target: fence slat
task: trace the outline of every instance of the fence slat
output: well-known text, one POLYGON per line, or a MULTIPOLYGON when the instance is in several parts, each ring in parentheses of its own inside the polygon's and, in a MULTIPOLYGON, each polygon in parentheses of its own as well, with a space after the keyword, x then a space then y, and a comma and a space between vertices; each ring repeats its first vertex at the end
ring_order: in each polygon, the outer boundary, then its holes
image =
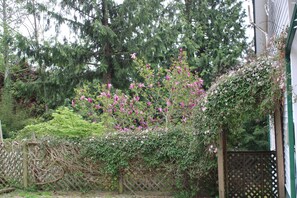
POLYGON ((23 145, 22 155, 23 153, 23 186, 24 188, 28 188, 28 179, 29 181, 28 174, 28 146, 25 142, 23 145))

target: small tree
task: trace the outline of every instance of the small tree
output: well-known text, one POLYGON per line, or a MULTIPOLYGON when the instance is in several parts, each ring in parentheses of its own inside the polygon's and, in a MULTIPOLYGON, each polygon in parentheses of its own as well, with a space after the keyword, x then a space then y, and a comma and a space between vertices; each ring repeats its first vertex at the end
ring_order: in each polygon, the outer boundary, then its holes
POLYGON ((130 91, 124 92, 112 88, 111 84, 103 86, 98 83, 96 87, 87 85, 77 90, 77 97, 72 101, 72 105, 75 110, 79 112, 86 118, 94 122, 102 121, 108 124, 118 130, 125 130, 144 129, 159 126, 165 126, 166 130, 171 125, 176 125, 190 122, 188 121, 192 114, 192 109, 199 103, 200 96, 204 94, 203 86, 203 80, 192 74, 186 61, 186 54, 181 50, 178 58, 169 69, 163 69, 162 67, 152 68, 149 64, 145 64, 133 54, 131 56, 135 63, 138 71, 143 80, 142 82, 132 82, 130 85, 130 91))

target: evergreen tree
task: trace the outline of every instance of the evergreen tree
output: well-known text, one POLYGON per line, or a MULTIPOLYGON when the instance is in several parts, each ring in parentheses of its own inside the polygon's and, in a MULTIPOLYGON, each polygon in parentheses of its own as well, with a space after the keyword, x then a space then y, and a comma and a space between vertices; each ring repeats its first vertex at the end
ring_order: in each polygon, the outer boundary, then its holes
POLYGON ((2 123, 4 137, 8 136, 10 131, 18 129, 22 126, 25 119, 24 115, 25 113, 19 109, 15 102, 13 95, 12 76, 19 71, 18 63, 19 59, 16 55, 15 46, 15 37, 17 33, 17 30, 21 24, 26 12, 24 12, 23 5, 24 7, 23 1, 1 0, 0 3, 0 23, 1 27, 0 34, 1 38, 0 49, 0 76, 2 76, 3 82, 0 83, 0 91, 1 95, 0 100, 0 119, 2 123))
POLYGON ((104 83, 111 82, 120 88, 127 81, 133 77, 133 68, 131 68, 130 54, 135 52, 139 56, 145 58, 148 63, 159 65, 170 65, 170 59, 177 54, 178 48, 182 47, 187 50, 190 64, 193 70, 199 72, 206 82, 207 86, 218 76, 236 65, 239 58, 246 46, 245 40, 245 31, 243 27, 243 20, 244 16, 240 1, 222 0, 198 0, 200 1, 188 0, 185 1, 177 0, 166 1, 162 0, 125 0, 120 6, 111 0, 82 1, 78 0, 61 0, 61 5, 64 11, 68 10, 68 15, 62 15, 55 12, 48 12, 53 17, 58 20, 58 24, 66 23, 74 30, 78 38, 76 44, 79 48, 73 48, 79 50, 76 62, 86 65, 92 66, 96 71, 94 77, 100 78, 104 83))
POLYGON ((21 82, 24 91, 31 90, 30 92, 38 95, 38 100, 52 107, 62 104, 65 98, 72 96, 74 87, 83 82, 98 79, 105 83, 111 83, 118 88, 124 88, 137 77, 133 67, 130 55, 134 53, 139 57, 144 59, 153 66, 169 66, 173 56, 177 56, 179 48, 184 48, 187 52, 189 62, 193 72, 198 72, 204 80, 207 87, 218 76, 234 66, 237 62, 245 46, 243 25, 242 25, 244 14, 241 9, 241 2, 228 0, 201 0, 197 1, 191 0, 184 1, 180 0, 124 0, 122 4, 118 4, 113 0, 50 0, 46 2, 37 0, 30 0, 27 5, 28 10, 33 16, 35 20, 46 17, 46 27, 56 27, 57 37, 53 39, 41 41, 37 33, 32 33, 32 37, 25 39, 20 39, 20 48, 26 59, 37 66, 39 72, 37 77, 31 82, 21 82), (66 24, 71 30, 71 36, 67 36, 62 43, 56 39, 60 37, 66 24))
POLYGON ((246 47, 244 21, 245 14, 242 9, 242 2, 239 0, 186 0, 183 15, 185 18, 186 24, 184 29, 183 46, 188 50, 189 62, 193 69, 199 73, 204 78, 206 86, 209 86, 215 79, 217 77, 234 67, 238 63, 239 59, 246 47))

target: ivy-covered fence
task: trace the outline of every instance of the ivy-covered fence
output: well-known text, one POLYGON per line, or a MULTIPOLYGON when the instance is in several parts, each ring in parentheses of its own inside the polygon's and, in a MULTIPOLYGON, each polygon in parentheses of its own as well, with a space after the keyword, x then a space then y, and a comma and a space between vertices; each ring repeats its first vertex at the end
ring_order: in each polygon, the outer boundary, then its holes
POLYGON ((110 191, 117 191, 120 193, 130 193, 136 195, 145 193, 161 195, 180 194, 180 197, 190 197, 200 194, 209 195, 216 190, 216 177, 215 154, 211 153, 206 145, 202 145, 198 144, 198 135, 193 133, 182 133, 179 129, 167 132, 163 131, 155 132, 129 133, 123 133, 109 134, 100 138, 94 139, 70 141, 61 140, 45 139, 37 141, 13 142, 9 142, 5 143, 0 146, 0 188, 15 187, 35 188, 39 190, 60 190, 64 191, 71 190, 85 191, 89 190, 110 191), (202 160, 205 154, 213 160, 202 160))

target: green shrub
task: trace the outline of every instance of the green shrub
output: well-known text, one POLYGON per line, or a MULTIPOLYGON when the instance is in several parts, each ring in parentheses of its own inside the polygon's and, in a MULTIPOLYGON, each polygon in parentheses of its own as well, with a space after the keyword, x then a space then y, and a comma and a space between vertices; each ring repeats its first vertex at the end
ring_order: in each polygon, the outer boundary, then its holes
POLYGON ((21 130, 18 136, 21 138, 30 137, 33 133, 38 136, 45 136, 47 135, 61 137, 68 137, 72 138, 92 136, 96 136, 102 134, 105 130, 101 123, 91 123, 82 119, 82 117, 65 107, 58 108, 52 115, 53 119, 48 121, 35 124, 26 126, 25 128, 21 130))

